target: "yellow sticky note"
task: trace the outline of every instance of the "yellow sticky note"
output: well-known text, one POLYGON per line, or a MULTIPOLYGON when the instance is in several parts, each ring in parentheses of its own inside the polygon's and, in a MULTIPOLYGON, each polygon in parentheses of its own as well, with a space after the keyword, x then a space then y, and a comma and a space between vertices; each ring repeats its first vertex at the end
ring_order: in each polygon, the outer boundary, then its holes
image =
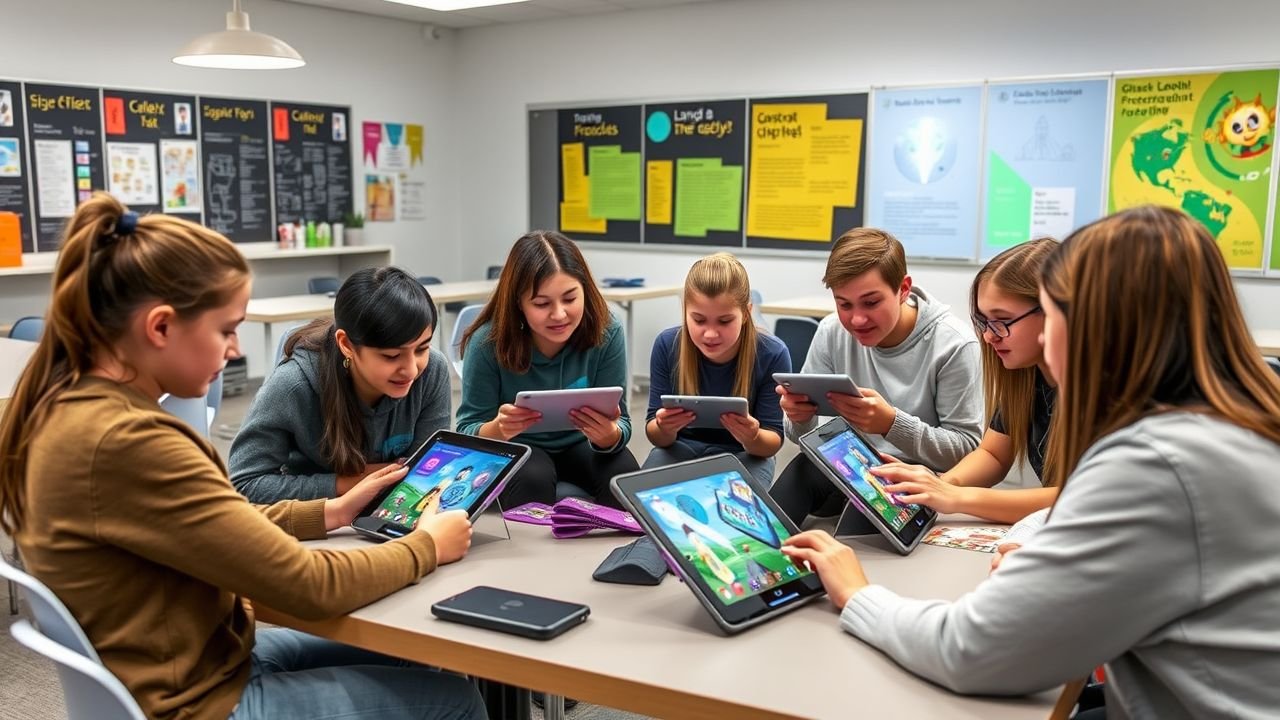
POLYGON ((653 160, 647 162, 646 175, 646 222, 652 224, 672 224, 673 160, 653 160))
POLYGON ((83 190, 88 190, 92 189, 91 182, 91 178, 79 178, 77 182, 78 189, 83 190))
POLYGON ((603 218, 594 218, 590 216, 588 202, 560 202, 560 227, 561 231, 602 234, 607 233, 607 220, 603 218))
POLYGON ((585 204, 588 200, 589 194, 585 162, 585 151, 583 143, 566 143, 561 146, 562 179, 564 200, 568 203, 580 202, 585 204))

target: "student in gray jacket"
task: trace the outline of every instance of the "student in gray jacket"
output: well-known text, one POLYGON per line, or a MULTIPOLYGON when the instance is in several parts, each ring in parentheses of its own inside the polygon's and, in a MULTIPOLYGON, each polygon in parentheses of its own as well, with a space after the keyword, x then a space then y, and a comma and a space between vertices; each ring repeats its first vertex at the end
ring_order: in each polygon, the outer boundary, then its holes
POLYGON ((253 503, 270 503, 286 499, 315 499, 341 496, 365 476, 407 455, 432 433, 449 425, 451 394, 447 360, 432 348, 438 311, 427 291, 413 276, 397 267, 361 269, 348 278, 335 296, 335 317, 318 320, 298 330, 285 344, 285 360, 265 379, 230 450, 229 467, 232 484, 253 503))
MULTIPOLYGON (((876 449, 902 460, 941 470, 949 469, 978 446, 984 416, 979 345, 970 326, 921 288, 912 285, 901 243, 886 231, 858 227, 843 234, 832 248, 823 280, 834 296, 835 313, 822 319, 801 372, 821 374, 847 374, 862 391, 864 398, 832 393, 830 400, 846 421, 869 436, 876 449)), ((835 514, 845 504, 843 495, 804 455, 797 456, 783 471, 769 493, 797 525, 810 513, 835 514)), ((820 425, 815 406, 805 396, 778 389, 787 437, 794 440, 820 425)))
POLYGON ((1060 418, 1051 432, 1046 473, 1061 492, 1045 526, 1003 561, 988 581, 956 602, 912 600, 868 582, 852 550, 820 531, 790 537, 783 551, 814 566, 841 614, 841 626, 923 677, 961 693, 1025 694, 1086 676, 1096 666, 1106 663, 1106 718, 1274 718, 1280 705, 1280 481, 1280 382, 1264 363, 1244 321, 1225 262, 1214 240, 1200 223, 1173 209, 1145 206, 1107 217, 1075 232, 1046 263, 1041 287, 1046 361, 1058 385, 1060 418))

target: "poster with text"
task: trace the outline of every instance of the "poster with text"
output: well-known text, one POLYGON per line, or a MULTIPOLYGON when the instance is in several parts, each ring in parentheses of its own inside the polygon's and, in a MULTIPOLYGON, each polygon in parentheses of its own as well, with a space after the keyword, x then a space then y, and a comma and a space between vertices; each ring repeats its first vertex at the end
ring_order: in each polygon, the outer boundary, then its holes
POLYGON ((277 223, 310 222, 342 223, 353 211, 351 142, 348 133, 350 108, 342 107, 271 102, 273 165, 276 217, 277 223))
POLYGON ((978 86, 877 90, 872 98, 875 106, 870 145, 870 178, 867 224, 890 232, 902 242, 909 257, 972 258, 975 254, 978 214, 982 87, 978 86))
POLYGON ((743 242, 742 221, 743 210, 746 116, 746 100, 725 100, 702 102, 659 103, 645 105, 645 210, 644 243, 741 247, 743 242))
POLYGON ((199 222, 202 206, 197 136, 196 98, 193 96, 103 89, 103 109, 107 167, 107 189, 133 210, 142 213, 160 212, 184 214, 199 222))
POLYGON ((26 116, 32 156, 31 162, 33 186, 35 190, 35 236, 37 251, 56 251, 60 243, 63 225, 73 215, 78 204, 89 199, 94 190, 105 190, 99 89, 72 86, 24 84, 26 99, 26 116))
POLYGON ((19 216, 22 252, 35 252, 35 247, 32 231, 28 177, 29 168, 25 135, 26 127, 22 87, 20 82, 0 80, 0 212, 11 212, 19 216))
POLYGON ((747 190, 746 241, 749 247, 825 250, 843 232, 863 224, 864 153, 868 95, 862 94, 756 99, 750 102, 750 154, 747 190))
MULTIPOLYGON (((199 151, 203 159, 203 191, 206 225, 238 243, 271 241, 275 238, 271 198, 271 170, 269 160, 269 120, 267 103, 262 101, 201 97, 199 101, 200 130, 199 151)), ((161 156, 166 156, 171 148, 181 153, 180 161, 186 157, 185 147, 167 143, 161 156)), ((173 178, 181 177, 188 169, 179 163, 172 168, 173 178)), ((168 173, 167 161, 162 160, 168 173)))
POLYGON ((1267 220, 1280 69, 1115 78, 1108 200, 1108 212, 1149 203, 1179 208, 1203 223, 1216 240, 1230 268, 1262 269, 1267 220))
POLYGON ((557 132, 559 148, 559 230, 569 236, 583 240, 636 243, 640 241, 640 229, 643 206, 642 122, 640 105, 562 110, 558 112, 557 132))
POLYGON ((985 135, 986 165, 981 259, 986 259, 1010 247, 1040 236, 1063 240, 1071 231, 1101 216, 1109 81, 1098 79, 991 85, 988 89, 985 135))
POLYGON ((366 173, 366 219, 371 221, 386 220, 426 220, 426 175, 423 157, 424 127, 418 124, 386 123, 364 121, 363 126, 362 159, 366 173), (373 201, 386 199, 384 189, 394 190, 395 202, 390 206, 395 210, 387 216, 385 202, 374 205, 373 201), (393 177, 393 181, 388 184, 387 177, 393 177))

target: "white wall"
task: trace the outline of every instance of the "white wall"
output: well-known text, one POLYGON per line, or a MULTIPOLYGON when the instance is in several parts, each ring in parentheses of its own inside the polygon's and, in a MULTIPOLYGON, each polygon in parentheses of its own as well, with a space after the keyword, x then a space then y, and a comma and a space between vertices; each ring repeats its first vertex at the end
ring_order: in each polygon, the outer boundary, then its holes
MULTIPOLYGON (((857 89, 873 85, 980 80, 989 78, 1276 61, 1274 43, 1242 40, 1249 28, 1280 27, 1280 2, 1249 0, 1219 14, 1196 2, 1081 0, 1070 4, 989 0, 913 0, 886 2, 741 0, 582 17, 538 23, 468 29, 459 35, 456 79, 458 111, 466 129, 460 167, 462 236, 477 246, 463 258, 464 272, 473 275, 504 256, 512 241, 527 229, 526 104, 615 100, 695 98, 857 89)), ((648 252, 595 247, 586 253, 597 275, 646 276, 650 282, 679 282, 699 251, 648 252)), ((822 258, 743 257, 755 285, 768 299, 821 292, 822 258)), ((975 268, 916 264, 911 272, 917 281, 963 313, 975 268)), ((679 321, 676 301, 654 301, 640 305, 634 357, 641 369, 647 367, 649 343, 659 328, 679 321)), ((1276 327, 1269 308, 1280 302, 1279 281, 1239 280, 1238 284, 1251 325, 1276 327)))

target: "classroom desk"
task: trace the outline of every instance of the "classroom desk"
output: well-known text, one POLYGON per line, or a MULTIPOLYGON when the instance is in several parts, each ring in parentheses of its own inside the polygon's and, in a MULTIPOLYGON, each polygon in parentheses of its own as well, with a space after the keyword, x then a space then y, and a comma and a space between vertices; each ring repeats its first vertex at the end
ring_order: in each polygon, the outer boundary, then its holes
POLYGON ((1259 347, 1264 356, 1280 357, 1280 330, 1271 329, 1251 330, 1255 341, 1259 347))
POLYGON ((5 407, 21 374, 37 345, 33 342, 11 339, 3 336, 0 340, 0 415, 5 407))
MULTIPOLYGON (((590 574, 612 549, 632 539, 618 535, 553 540, 548 528, 509 523, 511 541, 478 535, 466 559, 441 568, 421 582, 340 618, 320 622, 304 621, 258 605, 257 618, 364 648, 518 686, 663 718, 962 718, 992 720, 1049 717, 1058 693, 1054 690, 1023 698, 978 698, 958 696, 914 676, 839 628, 837 612, 824 597, 775 621, 732 637, 723 636, 690 592, 674 576, 653 587, 599 583, 590 574), (434 619, 428 610, 433 602, 482 584, 589 604, 592 613, 587 623, 545 643, 434 619)), ((923 545, 909 558, 899 556, 877 537, 851 540, 871 578, 909 596, 956 599, 985 578, 991 555, 923 545)), ((309 546, 335 549, 365 546, 363 541, 344 532, 309 546)))

